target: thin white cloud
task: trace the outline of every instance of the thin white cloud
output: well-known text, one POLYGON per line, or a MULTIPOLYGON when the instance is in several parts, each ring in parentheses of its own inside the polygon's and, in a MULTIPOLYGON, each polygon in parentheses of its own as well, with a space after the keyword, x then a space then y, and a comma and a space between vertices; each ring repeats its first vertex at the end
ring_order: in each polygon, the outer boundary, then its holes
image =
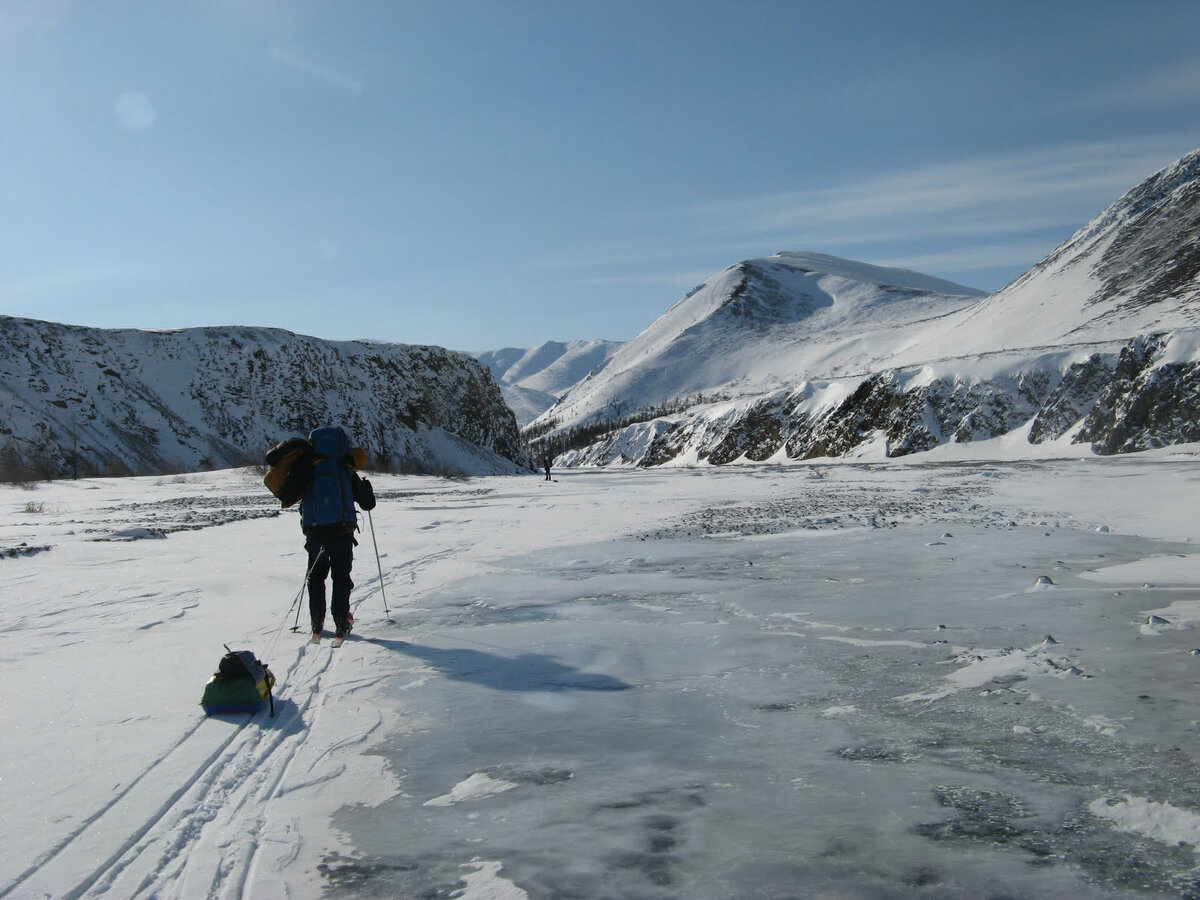
POLYGON ((1054 248, 1048 247, 1044 241, 1016 241, 1014 242, 970 246, 924 253, 901 255, 891 258, 872 259, 875 265, 913 269, 918 271, 973 272, 1030 265, 1030 261, 1036 261, 1045 257, 1054 248))
POLYGON ((980 241, 1037 230, 1075 228, 1103 210, 1125 192, 1200 142, 1199 133, 1077 144, 961 160, 871 176, 837 185, 707 203, 676 212, 679 217, 692 221, 698 232, 739 242, 753 239, 766 246, 851 244, 860 245, 956 238, 980 241))
POLYGON ((584 284, 603 285, 654 286, 677 287, 681 285, 692 286, 703 282, 713 275, 713 271, 696 269, 688 272, 652 272, 593 277, 581 279, 584 284))
POLYGON ((31 37, 42 38, 56 30, 69 17, 77 0, 4 0, 0 5, 0 39, 25 39, 31 37))
POLYGON ((1200 60, 1191 60, 1164 67, 1144 75, 1118 87, 1092 95, 1083 105, 1089 107, 1109 107, 1113 106, 1136 107, 1181 105, 1200 102, 1200 60))
POLYGON ((146 274, 146 270, 133 266, 99 264, 94 266, 69 267, 28 275, 0 283, 0 300, 11 301, 39 300, 63 291, 117 283, 133 277, 140 277, 146 274))
POLYGON ((1051 252, 1056 245, 1150 175, 1200 143, 1200 132, 1074 144, 984 156, 876 174, 827 186, 702 203, 683 208, 630 211, 622 221, 627 231, 639 233, 651 222, 654 237, 633 244, 610 245, 527 263, 529 270, 588 269, 589 284, 687 286, 705 280, 723 264, 785 250, 816 250, 887 265, 937 273, 964 273, 1031 266, 1051 252), (710 270, 685 274, 683 270, 703 259, 717 261, 710 270))
POLYGON ((320 65, 300 56, 273 46, 269 54, 271 59, 284 65, 316 77, 336 86, 354 93, 361 93, 365 88, 365 82, 348 75, 320 65))
POLYGON ((860 225, 879 232, 883 223, 892 223, 896 237, 911 238, 928 227, 944 231, 952 221, 960 221, 977 232, 986 232, 988 219, 1008 223, 1022 216, 1044 219, 1077 218, 1081 209, 1096 213, 1179 154, 1180 137, 1159 138, 1073 145, 1002 155, 993 155, 877 175, 831 187, 801 190, 702 205, 686 211, 687 216, 708 222, 713 228, 741 233, 772 233, 801 227, 808 231, 844 230, 848 224, 860 225))

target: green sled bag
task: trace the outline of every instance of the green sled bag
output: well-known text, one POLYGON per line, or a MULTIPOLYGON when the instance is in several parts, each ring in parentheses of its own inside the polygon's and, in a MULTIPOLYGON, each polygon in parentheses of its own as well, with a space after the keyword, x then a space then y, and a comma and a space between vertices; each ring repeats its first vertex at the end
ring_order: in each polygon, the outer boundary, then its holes
POLYGON ((206 684, 200 704, 207 714, 254 712, 269 701, 273 717, 274 711, 272 689, 276 680, 265 663, 258 660, 251 650, 230 651, 226 646, 227 652, 220 662, 217 670, 206 684))

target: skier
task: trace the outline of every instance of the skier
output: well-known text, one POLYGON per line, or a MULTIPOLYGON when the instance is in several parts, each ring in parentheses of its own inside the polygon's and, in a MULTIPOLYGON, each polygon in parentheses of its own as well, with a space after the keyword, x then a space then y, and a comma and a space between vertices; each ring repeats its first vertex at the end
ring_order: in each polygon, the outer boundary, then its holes
POLYGON ((332 612, 335 628, 335 646, 339 644, 351 630, 353 618, 348 604, 353 584, 351 577, 357 520, 356 503, 365 511, 371 511, 377 503, 371 484, 354 470, 366 460, 363 451, 352 448, 344 430, 336 425, 315 429, 308 438, 312 448, 312 474, 301 500, 301 521, 306 540, 309 567, 308 588, 313 643, 319 642, 323 630, 326 612, 326 578, 332 571, 332 612))

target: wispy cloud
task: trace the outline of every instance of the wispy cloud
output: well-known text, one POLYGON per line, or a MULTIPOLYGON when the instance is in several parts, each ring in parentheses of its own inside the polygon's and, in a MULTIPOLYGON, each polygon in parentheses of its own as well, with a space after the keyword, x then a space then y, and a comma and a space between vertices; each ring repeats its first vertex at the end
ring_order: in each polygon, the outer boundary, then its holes
POLYGON ((597 285, 660 286, 667 287, 690 286, 702 283, 714 273, 710 270, 696 269, 689 271, 666 271, 637 273, 590 277, 581 279, 582 283, 597 285))
POLYGON ((871 260, 875 265, 913 269, 920 271, 966 273, 1028 265, 1031 260, 1038 260, 1045 256, 1048 249, 1044 241, 1014 241, 968 246, 871 260))
POLYGON ((97 264, 68 267, 23 276, 0 283, 0 301, 9 302, 40 301, 66 292, 88 290, 152 276, 153 272, 145 266, 110 264, 97 264))
POLYGON ((799 190, 699 205, 681 214, 704 221, 709 229, 735 234, 782 235, 791 232, 835 234, 860 232, 874 241, 909 240, 922 235, 938 236, 949 232, 982 235, 1023 229, 1022 222, 1045 225, 1076 221, 1099 212, 1120 195, 1179 155, 1180 136, 1072 145, 977 158, 879 174, 825 188, 799 190))
POLYGON ((948 276, 1033 266, 1062 240, 1151 174, 1200 144, 1200 133, 1156 135, 1133 139, 1080 143, 978 157, 870 175, 825 186, 710 202, 675 211, 670 215, 689 223, 693 247, 701 244, 756 245, 761 253, 784 249, 810 249, 948 276))
POLYGON ((275 47, 270 50, 270 58, 284 65, 316 77, 345 90, 355 93, 361 93, 365 88, 365 82, 346 74, 320 65, 296 54, 275 47))
POLYGON ((1084 99, 1084 106, 1159 107, 1195 103, 1200 102, 1200 61, 1193 60, 1174 64, 1142 75, 1118 87, 1097 93, 1084 99))
POLYGON ((817 187, 709 201, 684 207, 633 210, 621 219, 622 233, 638 237, 527 263, 528 271, 581 270, 580 283, 603 285, 689 287, 704 280, 725 264, 782 250, 813 250, 951 277, 1029 267, 1052 251, 1057 244, 1151 174, 1200 144, 1200 132, 1072 144, 963 159, 893 171, 875 172, 817 187))

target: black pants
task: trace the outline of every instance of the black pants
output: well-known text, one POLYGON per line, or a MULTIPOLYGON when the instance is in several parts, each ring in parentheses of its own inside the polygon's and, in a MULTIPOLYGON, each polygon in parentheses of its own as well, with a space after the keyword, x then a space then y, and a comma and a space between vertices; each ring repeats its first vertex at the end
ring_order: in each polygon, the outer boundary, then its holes
POLYGON ((349 599, 353 584, 350 575, 353 562, 353 538, 348 532, 327 536, 310 534, 306 541, 310 574, 308 580, 309 603, 313 630, 318 631, 323 627, 326 611, 326 593, 325 580, 332 570, 332 613, 336 630, 343 630, 349 615, 349 599))

